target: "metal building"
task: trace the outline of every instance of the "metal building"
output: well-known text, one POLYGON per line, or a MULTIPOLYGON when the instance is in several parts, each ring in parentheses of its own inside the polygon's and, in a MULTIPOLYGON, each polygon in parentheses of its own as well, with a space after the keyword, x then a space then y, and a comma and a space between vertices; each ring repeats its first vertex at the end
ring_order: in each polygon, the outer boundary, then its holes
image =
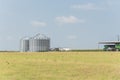
POLYGON ((29 38, 27 37, 22 39, 21 38, 20 45, 20 51, 23 52, 28 52, 29 50, 29 38))
POLYGON ((50 38, 49 38, 42 34, 37 34, 37 35, 29 39, 29 51, 32 52, 38 52, 45 51, 49 51, 50 47, 50 38))
POLYGON ((49 51, 50 49, 50 38, 49 38, 42 34, 37 34, 36 36, 29 38, 25 38, 21 40, 21 50, 19 51, 24 52, 29 52, 27 51, 32 52, 36 52, 49 51))

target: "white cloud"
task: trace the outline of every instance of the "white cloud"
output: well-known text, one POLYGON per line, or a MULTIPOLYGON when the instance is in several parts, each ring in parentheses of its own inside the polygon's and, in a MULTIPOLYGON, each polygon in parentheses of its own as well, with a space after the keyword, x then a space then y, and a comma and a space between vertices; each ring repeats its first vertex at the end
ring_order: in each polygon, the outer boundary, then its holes
POLYGON ((62 16, 58 16, 60 17, 56 17, 56 21, 61 24, 70 23, 72 24, 77 23, 84 23, 85 21, 81 19, 76 18, 78 17, 72 16, 67 16, 69 17, 62 16))
POLYGON ((72 5, 71 8, 79 9, 84 10, 99 10, 103 8, 97 7, 95 4, 91 3, 86 3, 88 4, 84 4, 72 5))
POLYGON ((77 36, 75 35, 70 35, 66 38, 73 40, 77 39, 77 36))
POLYGON ((37 27, 42 26, 47 26, 47 23, 38 21, 33 21, 31 22, 32 26, 39 26, 37 27))

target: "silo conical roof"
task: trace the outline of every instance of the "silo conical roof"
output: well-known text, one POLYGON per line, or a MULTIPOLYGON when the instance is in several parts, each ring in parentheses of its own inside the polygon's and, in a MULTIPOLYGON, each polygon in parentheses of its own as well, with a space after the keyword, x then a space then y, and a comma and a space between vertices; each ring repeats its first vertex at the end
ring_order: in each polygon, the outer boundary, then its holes
POLYGON ((32 38, 35 39, 49 39, 49 37, 48 37, 43 34, 40 34, 40 33, 36 35, 32 38))

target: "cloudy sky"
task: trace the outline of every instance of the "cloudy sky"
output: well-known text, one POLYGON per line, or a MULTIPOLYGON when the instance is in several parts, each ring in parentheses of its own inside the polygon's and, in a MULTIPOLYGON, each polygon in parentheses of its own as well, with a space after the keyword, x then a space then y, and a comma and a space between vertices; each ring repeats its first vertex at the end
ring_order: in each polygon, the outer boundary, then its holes
POLYGON ((25 36, 33 36, 38 33, 44 34, 51 38, 51 47, 66 47, 82 49, 94 49, 98 48, 97 42, 102 41, 112 41, 117 40, 117 35, 120 35, 120 0, 0 0, 0 50, 19 50, 20 39, 25 36))

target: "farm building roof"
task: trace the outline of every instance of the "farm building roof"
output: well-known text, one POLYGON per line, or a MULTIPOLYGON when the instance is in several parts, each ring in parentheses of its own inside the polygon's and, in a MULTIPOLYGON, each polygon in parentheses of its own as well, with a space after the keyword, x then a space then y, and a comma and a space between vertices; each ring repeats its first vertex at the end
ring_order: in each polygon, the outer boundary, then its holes
POLYGON ((99 42, 99 44, 116 44, 120 43, 120 41, 108 41, 104 42, 99 42))

